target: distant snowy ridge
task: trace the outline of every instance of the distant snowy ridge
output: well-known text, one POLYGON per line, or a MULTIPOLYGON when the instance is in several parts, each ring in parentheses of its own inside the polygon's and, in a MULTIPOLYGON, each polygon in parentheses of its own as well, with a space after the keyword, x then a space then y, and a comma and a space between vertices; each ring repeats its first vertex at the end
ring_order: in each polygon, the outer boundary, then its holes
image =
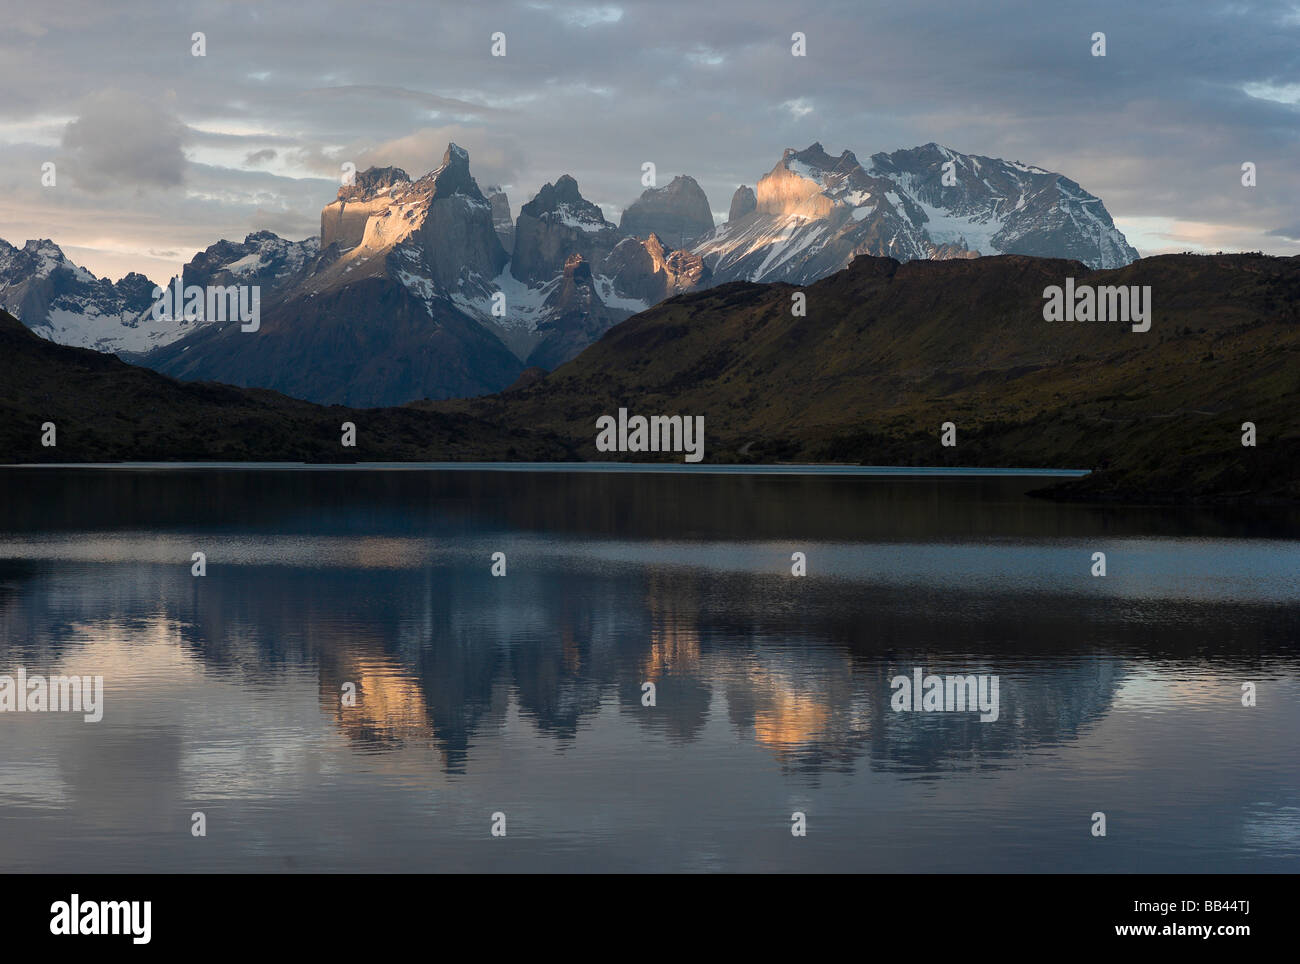
POLYGON ((844 267, 859 253, 893 257, 899 260, 936 259, 1010 253, 1075 259, 1095 268, 1118 268, 1139 256, 1116 227, 1101 201, 1068 178, 1023 163, 962 154, 936 144, 872 157, 865 168, 848 149, 836 158, 816 143, 802 151, 787 148, 780 162, 758 182, 752 201, 738 190, 730 219, 692 246, 712 270, 714 283, 736 280, 808 283, 844 267))

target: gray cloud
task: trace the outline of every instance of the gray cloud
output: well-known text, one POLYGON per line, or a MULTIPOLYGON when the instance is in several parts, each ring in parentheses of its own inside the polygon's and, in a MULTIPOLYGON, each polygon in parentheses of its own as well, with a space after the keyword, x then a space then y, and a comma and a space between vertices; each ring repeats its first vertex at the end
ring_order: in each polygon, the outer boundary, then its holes
POLYGON ((181 185, 187 161, 182 147, 186 138, 186 127, 169 111, 150 100, 117 90, 105 90, 88 97, 80 107, 79 116, 68 124, 63 134, 64 164, 75 182, 90 191, 101 192, 113 187, 171 188, 181 185))

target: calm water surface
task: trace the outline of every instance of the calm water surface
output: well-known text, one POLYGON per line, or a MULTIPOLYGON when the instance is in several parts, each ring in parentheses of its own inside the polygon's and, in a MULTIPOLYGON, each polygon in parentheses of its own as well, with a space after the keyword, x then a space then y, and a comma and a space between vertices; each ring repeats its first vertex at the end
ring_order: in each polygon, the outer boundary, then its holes
POLYGON ((1023 496, 1044 479, 448 471, 13 469, 0 471, 0 673, 103 675, 106 713, 98 725, 67 715, 0 712, 0 871, 838 870, 843 871, 1295 871, 1300 869, 1300 520, 1295 513, 1069 507, 1023 496), (894 713, 889 680, 914 669, 999 676, 1000 719, 983 724, 971 713, 894 713), (807 813, 807 837, 790 835, 791 812, 807 813), (791 577, 791 553, 807 554, 808 577, 791 577), (190 575, 192 552, 207 553, 207 576, 190 575), (1095 551, 1107 553, 1107 577, 1089 575, 1095 551), (490 576, 492 553, 506 553, 507 577, 490 576), (207 814, 208 836, 190 835, 193 812, 207 814), (1091 836, 1093 812, 1107 813, 1107 837, 1091 836), (1257 706, 1241 706, 1242 682, 1257 684, 1257 706), (491 836, 492 813, 506 813, 507 837, 491 836), (656 683, 657 706, 641 705, 644 681, 656 683), (341 687, 356 683, 358 706, 342 706, 341 687))

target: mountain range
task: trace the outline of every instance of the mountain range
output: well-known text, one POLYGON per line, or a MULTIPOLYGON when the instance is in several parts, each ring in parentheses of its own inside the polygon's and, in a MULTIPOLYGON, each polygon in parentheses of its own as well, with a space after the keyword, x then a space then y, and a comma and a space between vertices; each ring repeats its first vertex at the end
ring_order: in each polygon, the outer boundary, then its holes
POLYGON ((59 344, 72 345, 113 353, 126 352, 143 353, 184 336, 189 330, 184 322, 158 324, 150 319, 155 284, 142 274, 130 273, 116 283, 98 277, 71 262, 57 245, 48 240, 32 240, 17 249, 0 238, 0 305, 44 337, 59 344))
POLYGON ((839 271, 861 256, 942 260, 1008 253, 1075 259, 1092 268, 1118 268, 1137 257, 1098 199, 1067 178, 1032 166, 953 151, 935 144, 871 157, 865 167, 847 150, 835 158, 816 143, 801 151, 790 149, 754 187, 738 187, 725 222, 715 227, 706 195, 687 175, 644 191, 614 225, 567 174, 543 186, 512 221, 509 199, 499 188, 479 189, 466 151, 451 143, 437 168, 414 180, 400 167, 373 168, 356 174, 321 211, 319 236, 295 243, 265 231, 210 246, 184 266, 184 286, 257 285, 261 294, 261 319, 256 333, 219 319, 153 320, 153 284, 136 273, 112 284, 74 265, 50 241, 33 241, 20 250, 0 242, 0 305, 52 342, 110 352, 176 377, 266 388, 318 403, 369 406, 490 394, 510 386, 530 369, 551 370, 571 359, 618 322, 680 294, 739 280, 806 285, 839 271))

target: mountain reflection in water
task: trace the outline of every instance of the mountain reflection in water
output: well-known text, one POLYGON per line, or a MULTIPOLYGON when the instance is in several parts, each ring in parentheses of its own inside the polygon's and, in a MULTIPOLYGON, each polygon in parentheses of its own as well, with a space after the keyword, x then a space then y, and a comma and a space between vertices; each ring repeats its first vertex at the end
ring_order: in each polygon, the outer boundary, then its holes
POLYGON ((1040 480, 380 472, 22 470, 0 474, 0 670, 104 675, 106 714, 97 726, 50 714, 0 714, 0 870, 1172 870, 1294 870, 1300 851, 1300 688, 1297 684, 1300 547, 1294 515, 1100 509, 1023 498, 1040 480), (975 713, 894 713, 889 680, 914 669, 1000 677, 1000 719, 982 724, 975 713), (492 839, 488 819, 498 809, 509 816, 508 838, 492 839), (1107 578, 1089 576, 1091 552, 1108 552, 1107 578), (1089 815, 1107 812, 1109 837, 1091 838, 1089 815), (190 837, 190 813, 207 813, 209 837, 190 837), (789 835, 792 811, 808 813, 808 837, 789 835), (791 552, 807 553, 808 577, 790 576, 791 552), (1243 681, 1258 684, 1258 706, 1241 707, 1243 681), (190 576, 190 554, 207 553, 207 576, 190 576), (507 553, 508 576, 488 574, 495 551, 507 553), (356 686, 356 706, 341 702, 346 683, 356 686), (654 706, 643 705, 644 683, 655 683, 654 706))

